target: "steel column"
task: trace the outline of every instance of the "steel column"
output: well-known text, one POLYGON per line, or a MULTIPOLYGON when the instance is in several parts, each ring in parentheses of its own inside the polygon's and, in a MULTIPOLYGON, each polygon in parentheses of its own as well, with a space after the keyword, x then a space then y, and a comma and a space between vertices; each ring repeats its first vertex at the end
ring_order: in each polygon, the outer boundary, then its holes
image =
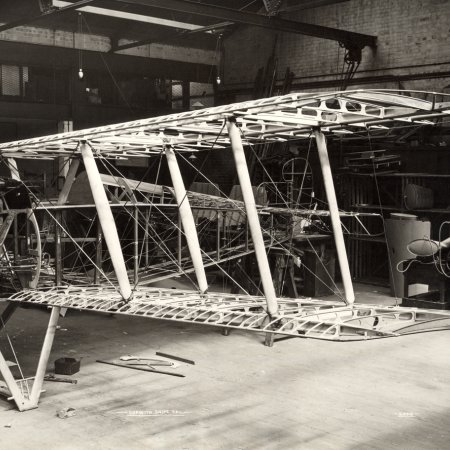
POLYGON ((247 215, 247 219, 255 250, 255 253, 260 274, 264 293, 266 300, 268 313, 272 316, 276 315, 278 311, 278 305, 264 242, 258 215, 254 196, 244 151, 239 130, 236 125, 235 121, 230 119, 227 123, 227 128, 230 139, 237 172, 247 215))
POLYGON ((329 207, 330 215, 339 264, 344 289, 345 301, 348 304, 353 304, 355 299, 353 287, 346 249, 344 239, 337 202, 333 179, 327 149, 325 135, 317 129, 314 133, 317 145, 327 199, 329 207))
POLYGON ((108 248, 122 297, 127 300, 131 297, 132 292, 117 230, 113 215, 106 194, 91 148, 85 141, 81 145, 81 152, 86 171, 96 207, 103 233, 104 239, 108 248))
POLYGON ((175 195, 183 228, 186 238, 191 258, 193 263, 196 276, 199 287, 201 293, 205 293, 208 289, 208 285, 207 281, 197 232, 195 222, 189 202, 180 170, 175 153, 171 147, 167 146, 165 152, 171 177, 175 195))

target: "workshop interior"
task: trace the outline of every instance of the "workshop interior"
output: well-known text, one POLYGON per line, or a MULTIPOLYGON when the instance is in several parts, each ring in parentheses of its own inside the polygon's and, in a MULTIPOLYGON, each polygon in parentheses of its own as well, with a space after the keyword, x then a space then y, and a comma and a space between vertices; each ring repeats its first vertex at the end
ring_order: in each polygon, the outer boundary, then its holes
POLYGON ((449 0, 195 0, 6 0, 0 3, 0 429, 0 441, 6 448, 67 449, 89 448, 252 449, 446 448, 449 439, 450 251, 450 62, 448 58, 450 7, 449 0))

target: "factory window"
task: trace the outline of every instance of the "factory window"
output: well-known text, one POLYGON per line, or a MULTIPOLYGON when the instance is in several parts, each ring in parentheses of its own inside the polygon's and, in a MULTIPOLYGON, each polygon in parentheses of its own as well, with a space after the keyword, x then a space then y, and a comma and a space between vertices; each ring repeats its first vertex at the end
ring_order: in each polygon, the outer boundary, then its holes
POLYGON ((1 65, 1 94, 5 96, 21 96, 21 72, 19 66, 9 65, 1 65))
POLYGON ((196 107, 195 105, 200 103, 202 106, 200 107, 210 107, 214 106, 214 93, 212 84, 191 82, 190 85, 190 109, 195 109, 196 107))
POLYGON ((172 81, 172 108, 177 109, 184 109, 183 102, 183 98, 187 108, 187 102, 189 102, 189 109, 194 110, 214 106, 214 94, 213 85, 208 83, 202 83, 192 82, 188 83, 188 87, 181 81, 172 81), (188 92, 184 92, 184 88, 188 90, 188 92))
POLYGON ((175 109, 182 109, 183 107, 183 85, 182 81, 172 81, 171 86, 172 108, 175 109))
POLYGON ((28 76, 29 74, 28 67, 24 66, 22 68, 22 83, 21 89, 22 87, 22 93, 26 92, 25 91, 26 86, 29 80, 28 76))
POLYGON ((22 100, 34 102, 51 103, 69 103, 69 75, 67 70, 61 70, 50 67, 30 67, 4 64, 0 66, 0 94, 4 100, 22 100))

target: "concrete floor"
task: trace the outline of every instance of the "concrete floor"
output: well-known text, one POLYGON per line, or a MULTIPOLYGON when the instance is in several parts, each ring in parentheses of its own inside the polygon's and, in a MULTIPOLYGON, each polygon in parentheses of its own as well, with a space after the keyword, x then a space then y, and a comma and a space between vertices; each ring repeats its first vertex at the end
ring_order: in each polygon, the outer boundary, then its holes
MULTIPOLYGON (((366 342, 336 343, 305 339, 291 339, 276 343, 273 348, 262 346, 263 336, 233 330, 229 337, 222 336, 219 329, 144 319, 106 316, 70 311, 66 318, 61 320, 50 361, 62 356, 82 357, 81 371, 73 377, 78 379, 78 385, 47 382, 38 409, 21 413, 5 400, 0 399, 0 449, 11 449, 236 449, 444 449, 450 446, 450 332, 435 332, 366 342), (195 360, 196 366, 182 364, 177 370, 187 376, 180 378, 97 364, 95 359, 113 359, 125 354, 150 356, 159 350, 195 360), (56 411, 67 407, 76 408, 76 415, 66 419, 56 418, 56 411)), ((31 375, 38 354, 48 312, 34 309, 24 309, 17 312, 6 327, 27 375, 31 375)), ((370 303, 392 303, 382 289, 358 286, 359 297, 370 303)))

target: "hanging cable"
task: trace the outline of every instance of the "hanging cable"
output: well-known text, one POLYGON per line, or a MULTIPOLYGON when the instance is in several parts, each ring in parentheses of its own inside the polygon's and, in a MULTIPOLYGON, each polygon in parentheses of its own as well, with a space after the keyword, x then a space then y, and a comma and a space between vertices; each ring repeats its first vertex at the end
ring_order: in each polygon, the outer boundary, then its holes
MULTIPOLYGON (((118 83, 109 66, 102 52, 98 52, 102 61, 110 76, 119 93, 119 94, 127 107, 131 112, 134 112, 133 108, 132 108, 127 99, 123 91, 118 83)), ((89 25, 84 15, 82 15, 82 18, 90 34, 93 34, 89 25)))
MULTIPOLYGON (((391 276, 395 298, 395 303, 398 307, 398 298, 396 294, 396 287, 395 283, 394 272, 390 250, 388 240, 387 242, 386 223, 384 217, 384 211, 381 199, 381 197, 376 170, 374 158, 371 159, 372 165, 372 171, 375 184, 380 212, 382 220, 382 225, 386 243, 387 256, 389 268, 389 272, 391 276)), ((369 145, 370 151, 373 151, 372 144, 369 127, 367 128, 367 134, 369 145)))
POLYGON ((362 50, 360 46, 348 43, 344 43, 340 42, 339 45, 343 48, 345 48, 345 53, 343 59, 341 77, 341 85, 340 90, 345 91, 360 65, 362 57, 362 50), (343 69, 346 64, 346 70, 343 69))
POLYGON ((83 66, 82 56, 82 52, 84 48, 84 38, 82 26, 83 22, 83 17, 81 12, 78 12, 78 30, 79 34, 82 39, 82 46, 80 43, 80 47, 78 52, 79 60, 79 67, 78 76, 81 81, 84 77, 83 66))

